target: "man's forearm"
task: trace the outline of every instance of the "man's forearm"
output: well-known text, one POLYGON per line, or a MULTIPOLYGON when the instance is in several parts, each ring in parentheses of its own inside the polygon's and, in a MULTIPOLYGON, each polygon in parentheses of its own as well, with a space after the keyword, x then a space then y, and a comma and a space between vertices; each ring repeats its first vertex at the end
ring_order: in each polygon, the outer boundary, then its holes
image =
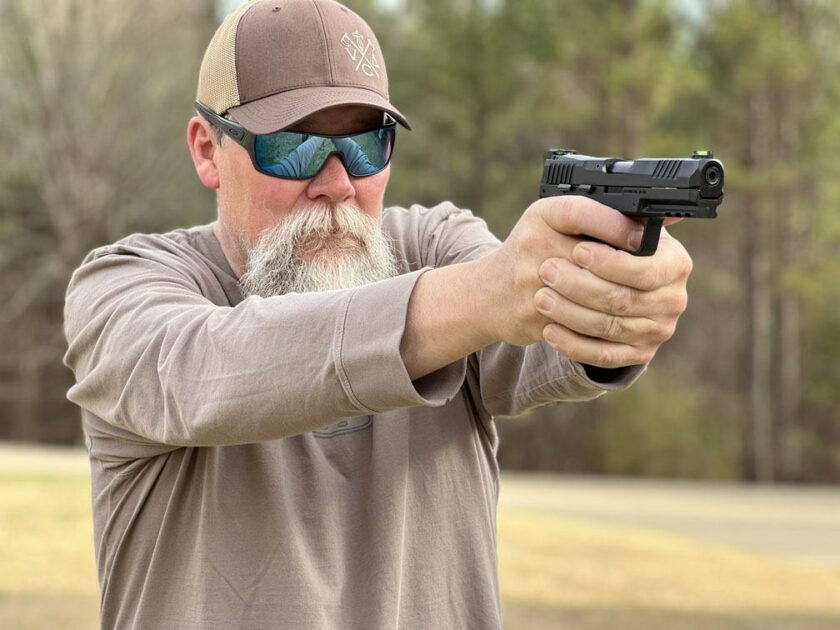
POLYGON ((486 325, 487 308, 484 303, 488 298, 480 279, 484 263, 480 259, 426 271, 417 281, 409 301, 406 325, 400 347, 400 351, 411 380, 422 377, 496 341, 486 325))

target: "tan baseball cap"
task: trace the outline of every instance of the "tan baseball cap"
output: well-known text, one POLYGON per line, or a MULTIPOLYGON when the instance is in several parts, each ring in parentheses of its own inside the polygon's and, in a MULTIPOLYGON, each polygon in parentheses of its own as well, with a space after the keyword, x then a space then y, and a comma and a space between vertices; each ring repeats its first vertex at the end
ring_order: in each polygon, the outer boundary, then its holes
POLYGON ((227 16, 220 25, 205 52, 199 75, 197 99, 219 114, 229 113, 249 131, 259 134, 285 129, 313 113, 337 105, 365 105, 387 112, 409 130, 407 119, 389 102, 387 74, 379 45, 371 29, 360 16, 334 0, 251 0, 227 16))

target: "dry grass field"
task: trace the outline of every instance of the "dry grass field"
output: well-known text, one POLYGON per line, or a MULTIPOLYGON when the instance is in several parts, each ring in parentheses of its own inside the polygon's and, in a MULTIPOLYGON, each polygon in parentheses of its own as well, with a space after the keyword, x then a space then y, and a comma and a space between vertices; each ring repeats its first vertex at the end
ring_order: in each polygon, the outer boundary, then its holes
POLYGON ((644 630, 693 629, 818 630, 840 629, 840 570, 799 566, 783 561, 682 538, 621 527, 602 526, 565 519, 499 511, 500 577, 507 629, 547 630, 551 628, 644 630))
MULTIPOLYGON (((604 525, 553 515, 541 515, 514 509, 499 509, 500 576, 506 630, 590 629, 631 630, 685 629, 826 630, 840 627, 840 570, 829 567, 804 566, 758 554, 624 525, 604 525)), ((96 628, 98 596, 93 555, 88 486, 85 463, 79 456, 49 455, 45 465, 32 466, 31 457, 16 463, 8 451, 0 451, 0 629, 29 630, 57 627, 83 630, 96 628)))

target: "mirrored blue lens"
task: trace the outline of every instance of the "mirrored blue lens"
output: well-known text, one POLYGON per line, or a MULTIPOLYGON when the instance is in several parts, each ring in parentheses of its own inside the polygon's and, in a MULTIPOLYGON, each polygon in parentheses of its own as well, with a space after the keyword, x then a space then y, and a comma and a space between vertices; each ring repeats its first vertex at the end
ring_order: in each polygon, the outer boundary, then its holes
POLYGON ((315 176, 331 155, 338 154, 348 172, 353 176, 360 177, 374 174, 382 170, 390 161, 393 150, 396 129, 392 126, 346 136, 336 137, 284 131, 255 137, 255 153, 257 164, 263 172, 280 177, 294 179, 307 179, 315 176))

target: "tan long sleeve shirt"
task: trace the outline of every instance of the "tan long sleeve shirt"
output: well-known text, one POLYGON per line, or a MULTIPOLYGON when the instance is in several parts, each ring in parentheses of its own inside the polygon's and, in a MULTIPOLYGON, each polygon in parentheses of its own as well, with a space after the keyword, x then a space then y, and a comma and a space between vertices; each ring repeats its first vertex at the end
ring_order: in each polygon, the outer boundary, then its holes
POLYGON ((89 253, 72 277, 66 296, 65 329, 69 347, 63 361, 77 376, 66 397, 80 407, 91 465, 95 542, 101 596, 103 628, 253 629, 493 629, 501 627, 497 574, 495 517, 498 492, 497 435, 493 415, 515 415, 545 403, 588 400, 631 384, 644 368, 628 368, 611 384, 595 383, 576 365, 543 343, 522 347, 497 343, 412 382, 399 354, 410 294, 419 275, 431 268, 479 258, 500 245, 482 220, 447 203, 434 207, 388 208, 381 226, 395 242, 403 275, 353 289, 245 299, 209 224, 162 234, 135 234, 89 253))

